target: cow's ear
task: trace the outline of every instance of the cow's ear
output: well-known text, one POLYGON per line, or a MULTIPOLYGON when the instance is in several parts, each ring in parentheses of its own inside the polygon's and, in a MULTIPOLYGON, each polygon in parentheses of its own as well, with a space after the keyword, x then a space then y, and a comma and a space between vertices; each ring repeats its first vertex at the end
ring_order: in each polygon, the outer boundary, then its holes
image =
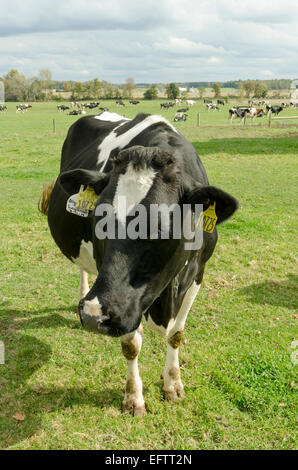
POLYGON ((59 179, 60 183, 66 192, 70 194, 73 194, 78 191, 81 185, 87 185, 92 186, 96 194, 100 194, 109 181, 109 174, 103 173, 98 171, 94 171, 83 169, 74 169, 61 173, 59 179))
POLYGON ((182 202, 185 204, 190 204, 193 206, 196 204, 202 204, 204 212, 211 204, 212 206, 215 203, 215 210, 217 218, 217 224, 221 223, 233 215, 233 213, 237 210, 238 206, 238 201, 234 197, 220 189, 216 187, 212 186, 198 186, 190 191, 186 190, 184 193, 182 202))

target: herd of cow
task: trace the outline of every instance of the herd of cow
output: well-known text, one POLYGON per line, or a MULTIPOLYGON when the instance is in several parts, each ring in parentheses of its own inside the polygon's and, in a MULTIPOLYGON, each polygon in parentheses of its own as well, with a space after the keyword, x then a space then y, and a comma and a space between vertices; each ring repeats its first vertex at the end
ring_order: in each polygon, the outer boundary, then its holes
MULTIPOLYGON (((257 118, 263 117, 270 112, 275 116, 279 114, 283 109, 293 107, 298 107, 298 101, 283 102, 279 105, 271 105, 268 100, 248 100, 248 106, 234 106, 229 109, 229 119, 231 123, 235 118, 239 118, 242 122, 247 118, 251 118, 253 121, 257 118), (258 108, 257 106, 263 106, 262 108, 258 108), (263 109, 264 105, 267 108, 263 109)), ((85 115, 88 110, 94 110, 102 112, 109 111, 109 108, 99 106, 99 102, 80 103, 76 101, 72 101, 69 105, 61 104, 57 105, 57 110, 60 112, 68 111, 67 115, 85 115)), ((180 108, 174 113, 173 122, 186 121, 188 116, 186 113, 193 105, 197 103, 196 101, 189 99, 182 101, 182 99, 177 99, 173 101, 165 102, 160 103, 160 110, 168 110, 184 103, 186 106, 180 108)), ((225 106, 225 101, 222 99, 217 99, 215 103, 210 99, 205 98, 203 102, 206 107, 207 111, 220 111, 221 107, 225 106)), ((16 113, 25 112, 32 108, 31 104, 21 104, 16 105, 16 113)), ((120 99, 115 101, 116 107, 125 107, 124 101, 120 99)), ((131 99, 128 103, 134 106, 140 104, 140 101, 131 99)), ((7 106, 3 105, 0 105, 0 111, 7 111, 7 106)))

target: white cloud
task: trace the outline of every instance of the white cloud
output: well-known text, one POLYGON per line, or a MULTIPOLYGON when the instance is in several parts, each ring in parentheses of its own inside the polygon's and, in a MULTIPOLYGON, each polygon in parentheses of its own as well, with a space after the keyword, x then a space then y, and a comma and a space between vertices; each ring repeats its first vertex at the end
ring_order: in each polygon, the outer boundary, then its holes
POLYGON ((41 68, 51 68, 53 78, 86 80, 96 77, 115 82, 124 82, 128 76, 133 76, 136 81, 150 82, 165 81, 222 80, 243 78, 290 77, 297 75, 298 35, 298 5, 296 0, 286 0, 282 2, 275 0, 207 0, 152 0, 146 3, 135 0, 88 0, 73 0, 44 2, 40 0, 12 0, 1 10, 0 75, 7 73, 12 67, 29 76, 36 75, 41 68))

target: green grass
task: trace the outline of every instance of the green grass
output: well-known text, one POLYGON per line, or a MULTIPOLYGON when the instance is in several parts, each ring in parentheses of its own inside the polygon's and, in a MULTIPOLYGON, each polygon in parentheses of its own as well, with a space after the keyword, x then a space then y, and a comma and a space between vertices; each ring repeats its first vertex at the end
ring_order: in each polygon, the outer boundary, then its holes
MULTIPOLYGON (((185 336, 187 340, 180 349, 181 372, 187 398, 175 405, 165 402, 162 395, 160 378, 165 358, 164 340, 146 328, 140 359, 140 370, 144 385, 144 394, 149 412, 144 418, 134 418, 120 412, 125 382, 125 360, 121 353, 119 340, 95 335, 82 330, 75 314, 79 276, 76 267, 61 255, 50 235, 45 218, 36 211, 42 183, 57 177, 62 143, 69 125, 77 118, 57 113, 54 104, 34 104, 30 114, 16 115, 14 105, 9 102, 7 114, 0 116, 1 242, 0 340, 5 342, 6 364, 0 366, 0 448, 5 449, 295 449, 296 402, 295 368, 291 361, 291 343, 295 336, 297 284, 295 249, 296 212, 295 167, 298 145, 296 121, 270 128, 258 126, 222 125, 227 116, 227 109, 218 113, 207 113, 200 104, 191 109, 187 123, 178 123, 177 127, 194 144, 207 170, 210 182, 230 192, 239 199, 241 206, 235 217, 219 228, 219 241, 215 252, 206 269, 204 284, 187 320, 185 336), (208 121, 206 126, 196 127, 196 115, 199 108, 208 121), (13 417, 18 410, 26 415, 22 422, 13 417), (52 119, 56 119, 57 133, 52 133, 52 119)), ((138 108, 126 106, 124 113, 132 118, 138 109, 159 114, 159 102, 147 102, 138 108)), ((110 110, 122 113, 111 101, 110 110)), ((172 119, 174 112, 161 112, 172 119)))

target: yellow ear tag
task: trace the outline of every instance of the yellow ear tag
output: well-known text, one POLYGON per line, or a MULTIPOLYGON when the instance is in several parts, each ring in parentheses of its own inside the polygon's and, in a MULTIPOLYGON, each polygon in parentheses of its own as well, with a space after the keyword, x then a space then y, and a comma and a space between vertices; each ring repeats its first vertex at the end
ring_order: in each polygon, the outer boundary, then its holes
POLYGON ((211 205, 202 213, 200 215, 197 222, 197 227, 199 227, 203 224, 203 229, 205 232, 212 233, 214 229, 216 224, 217 218, 215 211, 215 208, 216 204, 214 201, 213 205, 211 205))
POLYGON ((83 191, 79 192, 78 195, 76 204, 76 208, 82 210, 88 210, 92 211, 95 207, 95 204, 99 196, 95 193, 94 189, 89 186, 87 186, 87 188, 83 191))

